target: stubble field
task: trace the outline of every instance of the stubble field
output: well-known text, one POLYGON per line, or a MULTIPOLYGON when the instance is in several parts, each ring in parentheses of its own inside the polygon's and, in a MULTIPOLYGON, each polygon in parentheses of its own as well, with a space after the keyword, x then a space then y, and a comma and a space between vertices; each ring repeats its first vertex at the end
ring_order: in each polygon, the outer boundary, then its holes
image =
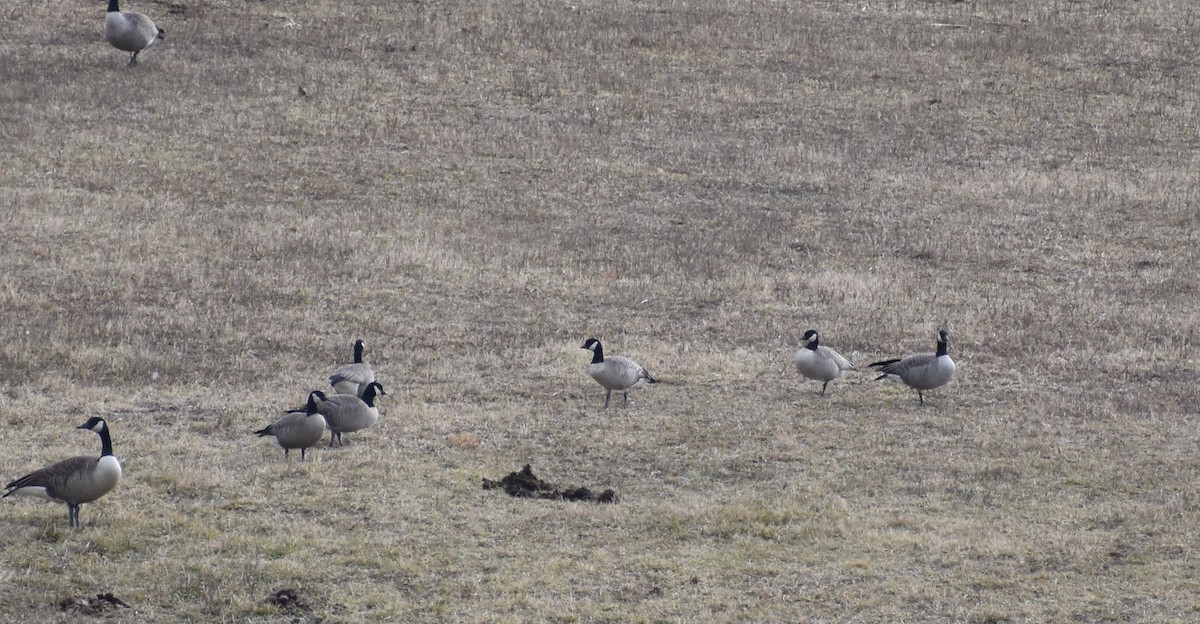
POLYGON ((102 2, 52 0, 0 6, 0 372, 0 478, 5 482, 62 457, 99 452, 94 434, 73 429, 93 414, 108 418, 126 476, 114 492, 82 509, 83 529, 68 532, 66 508, 13 498, 0 501, 0 621, 90 621, 84 600, 109 591, 123 602, 101 615, 130 621, 801 622, 1188 622, 1200 619, 1198 400, 1200 189, 1200 9, 1184 1, 584 2, 185 1, 128 3, 168 32, 134 67, 102 40, 102 2), (379 425, 301 463, 252 433, 324 385, 358 337, 387 391, 379 425), (938 327, 948 328, 959 374, 919 407, 914 391, 873 380, 866 363, 932 348, 938 327), (587 336, 641 363, 662 381, 603 411, 603 390, 585 374, 587 336), (544 480, 618 492, 613 505, 513 499, 479 485, 527 464, 544 480), (810 327, 859 367, 822 396, 790 364, 801 334, 810 327))

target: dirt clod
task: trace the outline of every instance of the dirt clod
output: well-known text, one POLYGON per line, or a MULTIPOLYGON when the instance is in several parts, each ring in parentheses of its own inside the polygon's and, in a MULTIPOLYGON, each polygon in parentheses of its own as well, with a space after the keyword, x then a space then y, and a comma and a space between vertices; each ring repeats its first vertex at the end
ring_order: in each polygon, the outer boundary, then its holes
POLYGON ((502 488, 508 494, 515 497, 530 498, 607 503, 617 503, 617 497, 613 489, 607 489, 597 495, 586 487, 577 487, 560 489, 553 484, 543 481, 534 475, 530 465, 525 465, 521 471, 510 473, 499 481, 483 478, 483 489, 491 489, 502 488))
POLYGON ((58 605, 61 611, 76 611, 85 615, 101 615, 108 611, 112 611, 121 607, 130 608, 129 604, 116 597, 110 592, 79 598, 66 598, 60 601, 58 605))
POLYGON ((267 599, 267 602, 277 607, 282 611, 286 613, 311 612, 311 608, 299 599, 297 592, 294 590, 285 588, 278 590, 267 599))

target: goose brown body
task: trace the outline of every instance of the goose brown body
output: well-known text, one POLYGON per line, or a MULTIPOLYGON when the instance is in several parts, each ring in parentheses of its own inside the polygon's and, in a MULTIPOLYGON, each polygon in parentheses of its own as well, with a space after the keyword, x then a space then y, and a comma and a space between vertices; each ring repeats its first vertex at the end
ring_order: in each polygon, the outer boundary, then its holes
POLYGON ((353 351, 353 362, 337 368, 328 379, 337 394, 343 394, 361 397, 367 386, 376 380, 375 373, 372 367, 363 361, 363 354, 364 344, 362 340, 356 340, 353 351))
POLYGON ((49 501, 66 503, 68 507, 70 528, 79 527, 79 510, 81 505, 95 501, 114 489, 122 475, 121 465, 113 454, 111 439, 106 421, 98 417, 94 417, 78 427, 96 432, 101 437, 102 451, 100 457, 79 456, 60 461, 28 474, 7 484, 4 497, 12 495, 30 496, 49 501))
POLYGON ((136 66, 138 54, 164 37, 165 31, 157 27, 153 21, 145 15, 138 12, 120 11, 117 0, 109 0, 108 10, 106 14, 104 35, 106 41, 119 50, 130 52, 130 66, 136 66))
POLYGON ((794 362, 799 372, 807 378, 823 382, 820 394, 824 395, 829 382, 841 376, 844 372, 854 370, 854 366, 840 354, 827 346, 820 345, 818 331, 809 329, 803 336, 804 343, 794 356, 794 362))
POLYGON ((374 402, 378 396, 387 394, 379 382, 370 382, 361 397, 348 394, 340 394, 317 401, 317 409, 325 417, 326 427, 330 432, 330 447, 334 446, 335 438, 339 446, 342 444, 342 434, 356 432, 373 426, 378 420, 379 414, 374 402))
POLYGON ((289 411, 285 415, 263 429, 253 432, 260 436, 273 436, 280 447, 284 449, 286 458, 292 449, 301 449, 301 461, 305 461, 306 449, 315 446, 323 436, 326 425, 324 417, 319 413, 317 407, 318 395, 325 396, 318 391, 310 392, 307 404, 303 410, 289 411))
POLYGON ((621 356, 604 357, 603 347, 599 340, 593 337, 588 339, 581 347, 593 351, 593 358, 587 369, 590 376, 606 390, 604 408, 607 408, 613 391, 617 390, 622 392, 624 396, 624 404, 628 403, 628 390, 642 383, 655 383, 656 381, 646 369, 631 359, 621 356))
POLYGON ((949 333, 940 329, 938 336, 937 349, 935 353, 916 353, 901 358, 876 362, 869 365, 882 373, 876 380, 889 379, 902 382, 918 392, 920 403, 924 404, 923 392, 945 385, 952 379, 956 369, 955 364, 948 354, 949 333))

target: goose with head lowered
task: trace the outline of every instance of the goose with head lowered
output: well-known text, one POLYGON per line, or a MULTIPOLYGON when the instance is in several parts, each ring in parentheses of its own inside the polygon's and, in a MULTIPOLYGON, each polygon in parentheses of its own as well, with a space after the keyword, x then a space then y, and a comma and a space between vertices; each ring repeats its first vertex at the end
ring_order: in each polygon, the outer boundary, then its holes
POLYGON ((157 27, 153 21, 145 15, 137 12, 121 11, 118 5, 118 0, 109 0, 106 16, 104 34, 106 41, 116 48, 130 53, 130 59, 129 66, 136 66, 138 54, 164 37, 166 31, 157 27))
POLYGON ((314 391, 309 394, 306 406, 301 410, 288 411, 285 415, 263 429, 253 432, 259 436, 273 436, 280 447, 284 449, 286 459, 291 449, 301 449, 301 461, 305 460, 306 449, 316 445, 323 436, 326 425, 324 417, 317 411, 318 396, 325 396, 319 391, 314 391))
POLYGON ((4 497, 16 494, 35 497, 50 501, 65 503, 68 507, 70 529, 78 528, 80 524, 79 518, 80 506, 98 499, 114 489, 122 475, 122 467, 114 455, 108 425, 103 418, 93 417, 77 428, 93 431, 99 435, 102 446, 101 457, 78 456, 52 464, 7 484, 4 497))
POLYGON ((337 368, 329 378, 329 381, 336 393, 357 396, 362 396, 368 385, 376 380, 375 373, 372 367, 363 361, 364 342, 360 339, 355 342, 353 349, 353 362, 337 368))
POLYGON ((591 337, 586 340, 581 347, 593 351, 593 358, 587 369, 589 375, 606 390, 604 408, 607 408, 613 391, 617 390, 623 392, 625 405, 628 401, 628 390, 641 383, 657 383, 646 369, 631 359, 621 356, 615 356, 605 357, 602 344, 598 339, 591 337))
POLYGON ((830 348, 819 344, 819 333, 813 329, 809 329, 804 335, 802 339, 804 343, 794 356, 794 361, 798 370, 804 377, 823 382, 820 395, 824 395, 829 382, 841 376, 844 372, 855 370, 853 365, 837 352, 830 348))
POLYGON ((343 444, 342 434, 355 432, 371 427, 378 421, 379 415, 375 402, 376 398, 387 394, 380 383, 371 381, 363 392, 361 397, 348 394, 339 394, 319 400, 316 407, 324 417, 330 433, 330 447, 334 446, 335 438, 339 447, 343 444))
POLYGON ((920 353, 908 355, 902 358, 881 361, 870 364, 870 367, 875 368, 882 373, 876 380, 889 379, 902 382, 917 391, 921 405, 924 405, 923 392, 945 385, 952 379, 956 369, 955 364, 947 352, 949 333, 942 328, 938 334, 936 353, 920 353))

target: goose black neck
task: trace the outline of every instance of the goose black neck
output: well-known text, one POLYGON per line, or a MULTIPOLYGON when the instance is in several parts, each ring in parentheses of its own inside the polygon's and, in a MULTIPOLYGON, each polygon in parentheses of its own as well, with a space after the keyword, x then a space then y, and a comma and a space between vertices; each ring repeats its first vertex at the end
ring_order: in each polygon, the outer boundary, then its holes
MULTIPOLYGON (((357 364, 363 363, 362 355, 363 353, 363 343, 360 341, 356 341, 354 348, 354 355, 353 362, 357 364)), ((112 0, 114 3, 118 0, 112 0)))
POLYGON ((604 363, 603 349, 601 344, 597 342, 594 349, 594 355, 592 361, 593 364, 600 363, 604 363))
POLYGON ((819 336, 814 336, 810 342, 805 347, 813 351, 817 351, 819 344, 819 336))
POLYGON ((947 355, 947 342, 939 340, 937 344, 937 350, 936 355, 939 357, 947 355))
POLYGON ((119 12, 118 0, 109 0, 107 12, 119 12))
POLYGON ((369 385, 360 398, 369 407, 374 407, 373 403, 376 397, 376 393, 375 384, 369 385))
MULTIPOLYGON (((102 444, 102 452, 101 457, 113 455, 113 447, 108 427, 106 425, 98 431, 102 444)), ((111 0, 115 3, 117 0, 111 0)))

